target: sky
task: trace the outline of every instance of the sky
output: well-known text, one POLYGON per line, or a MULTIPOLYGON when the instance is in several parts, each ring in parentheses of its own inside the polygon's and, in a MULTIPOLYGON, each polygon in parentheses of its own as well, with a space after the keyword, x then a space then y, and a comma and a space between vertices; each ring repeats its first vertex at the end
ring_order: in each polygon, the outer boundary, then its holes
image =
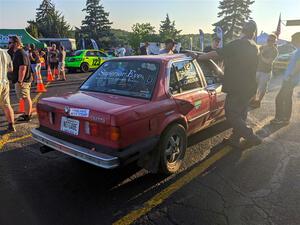
MULTIPOLYGON (((130 31, 133 24, 138 23, 144 23, 148 22, 155 26, 156 30, 159 30, 160 21, 164 20, 168 12, 171 20, 175 20, 176 28, 182 30, 182 34, 197 33, 200 28, 206 33, 212 33, 213 28, 212 24, 218 21, 217 15, 219 11, 218 6, 220 0, 100 0, 106 11, 110 12, 109 18, 113 23, 112 27, 118 29, 122 29, 130 31)), ((256 0, 251 7, 252 12, 251 16, 257 22, 259 32, 264 31, 268 33, 275 31, 277 26, 279 14, 281 13, 283 22, 290 19, 300 19, 300 0, 256 0)), ((0 0, 0 28, 26 28, 28 20, 35 19, 35 13, 42 0, 0 0)), ((85 14, 82 10, 85 6, 86 0, 52 0, 58 10, 61 11, 70 25, 80 27, 81 22, 84 18, 85 14)), ((300 26, 296 27, 288 27, 282 26, 282 33, 280 38, 290 41, 290 36, 294 33, 300 31, 300 26)))

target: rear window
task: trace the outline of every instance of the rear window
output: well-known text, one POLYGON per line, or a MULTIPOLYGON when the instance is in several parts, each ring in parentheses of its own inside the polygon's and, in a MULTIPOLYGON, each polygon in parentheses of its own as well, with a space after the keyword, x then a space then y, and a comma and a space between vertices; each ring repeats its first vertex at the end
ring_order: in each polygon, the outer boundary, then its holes
POLYGON ((103 64, 99 68, 93 75, 89 77, 87 81, 81 86, 80 90, 107 93, 127 96, 146 99, 150 99, 152 96, 159 70, 159 63, 149 62, 137 60, 119 61, 108 61, 103 64))

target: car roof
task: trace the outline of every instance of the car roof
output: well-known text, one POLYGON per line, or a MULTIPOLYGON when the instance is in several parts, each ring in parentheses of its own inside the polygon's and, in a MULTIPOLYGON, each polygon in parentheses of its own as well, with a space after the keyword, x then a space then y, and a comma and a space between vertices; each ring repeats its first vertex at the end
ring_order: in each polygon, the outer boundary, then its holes
POLYGON ((116 61, 121 60, 139 60, 156 61, 169 61, 179 59, 186 58, 188 57, 184 54, 163 54, 161 55, 148 55, 132 56, 116 57, 118 58, 111 59, 111 61, 114 60, 116 61))

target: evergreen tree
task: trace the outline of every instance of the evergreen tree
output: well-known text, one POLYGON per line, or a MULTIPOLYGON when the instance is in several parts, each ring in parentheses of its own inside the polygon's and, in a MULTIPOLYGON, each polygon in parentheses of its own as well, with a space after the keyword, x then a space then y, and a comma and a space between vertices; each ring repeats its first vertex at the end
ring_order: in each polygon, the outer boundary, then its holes
POLYGON ((219 4, 219 9, 221 10, 218 14, 218 18, 222 18, 221 20, 214 24, 212 25, 216 26, 220 26, 223 30, 224 34, 224 40, 232 40, 238 37, 241 31, 243 25, 245 21, 246 21, 252 18, 250 16, 251 12, 250 7, 254 2, 254 0, 222 0, 219 4))
POLYGON ((94 39, 99 43, 101 47, 110 45, 109 44, 112 36, 111 30, 111 26, 112 22, 109 21, 108 16, 109 18, 109 13, 105 11, 103 6, 104 5, 100 4, 100 0, 87 0, 85 9, 83 9, 87 14, 82 22, 81 31, 85 37, 94 39))
POLYGON ((177 30, 175 27, 175 21, 171 22, 168 13, 165 20, 161 21, 160 29, 159 32, 162 43, 163 42, 168 39, 176 39, 179 34, 180 34, 182 30, 177 30))
POLYGON ((26 22, 29 24, 26 28, 25 28, 28 33, 32 36, 36 38, 38 38, 40 35, 39 34, 37 25, 35 21, 31 20, 26 22))
POLYGON ((39 8, 36 9, 36 18, 34 22, 34 20, 28 21, 29 25, 26 29, 34 36, 37 34, 40 37, 70 37, 71 35, 71 28, 70 26, 60 12, 55 9, 55 5, 53 4, 51 0, 43 0, 39 7, 39 8))

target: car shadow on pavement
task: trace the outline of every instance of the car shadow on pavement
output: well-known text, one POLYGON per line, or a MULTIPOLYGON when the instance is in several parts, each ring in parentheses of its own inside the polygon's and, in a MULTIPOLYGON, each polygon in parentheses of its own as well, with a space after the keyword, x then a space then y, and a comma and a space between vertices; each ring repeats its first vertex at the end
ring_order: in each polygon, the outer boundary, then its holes
POLYGON ((198 144, 201 142, 213 137, 229 129, 230 129, 230 127, 226 121, 223 121, 213 126, 209 127, 194 134, 189 137, 188 138, 188 147, 198 144))

